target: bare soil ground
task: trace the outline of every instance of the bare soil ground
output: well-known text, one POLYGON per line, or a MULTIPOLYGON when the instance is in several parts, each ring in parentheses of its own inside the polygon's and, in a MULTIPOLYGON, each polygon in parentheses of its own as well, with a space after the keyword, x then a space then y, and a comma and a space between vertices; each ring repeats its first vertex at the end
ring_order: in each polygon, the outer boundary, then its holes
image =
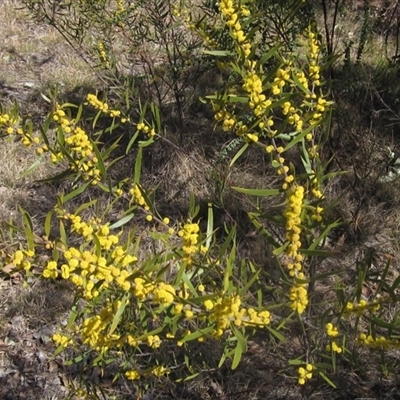
MULTIPOLYGON (((185 399, 198 400, 217 399, 224 400, 273 399, 351 399, 360 398, 383 399, 400 399, 400 380, 398 374, 392 374, 381 380, 379 373, 364 374, 362 364, 358 370, 341 363, 331 379, 340 383, 336 391, 321 379, 316 379, 304 388, 297 385, 286 370, 288 359, 302 352, 302 344, 294 331, 286 334, 290 346, 277 343, 272 349, 270 339, 259 335, 251 343, 240 367, 233 372, 227 367, 204 372, 198 378, 181 385, 167 379, 161 379, 154 387, 142 388, 141 396, 133 383, 111 381, 112 374, 101 375, 99 370, 89 368, 83 372, 63 366, 63 356, 53 357, 54 347, 50 338, 56 327, 65 324, 72 298, 67 286, 58 283, 44 282, 32 278, 25 284, 21 274, 15 274, 8 278, 0 278, 0 400, 59 400, 67 398, 72 387, 77 385, 80 379, 95 383, 102 392, 97 395, 105 399, 185 399)), ((392 136, 387 121, 373 116, 366 124, 365 115, 347 106, 345 96, 340 92, 330 148, 335 158, 332 168, 351 171, 348 175, 332 183, 329 189, 333 197, 344 192, 340 209, 335 215, 347 221, 347 225, 332 238, 330 246, 340 252, 337 258, 321 263, 321 271, 329 271, 339 267, 348 271, 341 276, 342 283, 351 285, 354 280, 355 263, 369 252, 374 254, 373 268, 379 272, 391 258, 390 279, 396 279, 400 271, 399 251, 400 204, 397 195, 400 187, 398 183, 387 185, 377 183, 375 171, 386 164, 383 148, 394 141, 399 142, 400 138, 392 136)), ((80 94, 97 85, 96 77, 53 29, 29 20, 17 0, 2 0, 0 11, 0 103, 18 102, 23 111, 31 113, 39 122, 46 112, 46 104, 40 97, 41 92, 58 84, 61 91, 80 94)), ((30 210, 39 220, 53 205, 58 189, 34 183, 48 174, 50 166, 44 163, 28 176, 24 173, 37 157, 18 142, 2 141, 0 148, 0 223, 4 224, 12 218, 17 218, 18 205, 30 210)), ((161 157, 153 165, 159 165, 156 171, 148 171, 148 179, 164 185, 159 188, 170 202, 187 202, 189 192, 197 191, 206 197, 208 181, 201 173, 202 166, 207 164, 204 153, 197 151, 188 152, 170 149, 177 152, 176 166, 161 157), (185 187, 185 199, 176 199, 185 187)), ((263 244, 248 237, 243 246, 256 260, 263 244)), ((315 290, 319 301, 329 300, 331 281, 319 283, 315 290)), ((232 180, 243 181, 255 179, 250 168, 232 175, 232 180)), ((399 363, 400 353, 395 351, 391 356, 394 363, 399 363)), ((246 208, 238 199, 234 208, 246 208)), ((10 246, 4 237, 0 246, 10 246)), ((366 357, 365 364, 374 361, 366 357)))

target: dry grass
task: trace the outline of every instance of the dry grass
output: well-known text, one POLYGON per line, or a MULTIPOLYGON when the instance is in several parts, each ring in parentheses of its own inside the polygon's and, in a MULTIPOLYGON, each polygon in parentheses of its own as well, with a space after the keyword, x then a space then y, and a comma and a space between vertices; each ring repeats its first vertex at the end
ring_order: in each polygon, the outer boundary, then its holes
MULTIPOLYGON (((378 185, 376 179, 385 163, 384 150, 387 145, 398 145, 387 119, 373 118, 367 121, 365 116, 375 110, 376 104, 370 96, 376 86, 359 95, 360 109, 368 107, 368 111, 355 109, 354 92, 341 92, 342 88, 336 89, 337 102, 330 145, 334 161, 330 168, 350 171, 348 175, 332 181, 327 190, 331 199, 344 193, 338 210, 332 211, 332 220, 339 217, 347 223, 330 238, 328 245, 339 252, 338 256, 318 264, 318 274, 339 269, 344 271, 336 277, 342 285, 349 287, 354 284, 356 261, 362 260, 369 251, 375 252, 371 270, 377 273, 383 270, 389 256, 391 260, 389 283, 399 276, 399 243, 400 207, 397 194, 398 183, 378 185)), ((251 237, 251 226, 245 217, 252 208, 247 199, 228 187, 273 187, 272 175, 265 159, 251 153, 237 166, 228 172, 216 162, 217 155, 208 151, 213 138, 205 136, 201 123, 188 133, 188 145, 179 147, 166 140, 160 140, 145 156, 144 182, 150 188, 156 188, 158 209, 167 215, 179 217, 186 215, 190 195, 194 194, 200 204, 205 207, 208 201, 219 198, 221 212, 216 221, 218 227, 231 218, 236 223, 241 234, 239 240, 242 254, 269 269, 273 269, 265 240, 251 237), (220 180, 228 183, 222 194, 216 189, 212 171, 217 172, 220 180)), ((53 348, 49 339, 57 323, 65 324, 66 313, 71 300, 68 289, 60 285, 32 280, 26 289, 22 283, 22 277, 17 274, 6 280, 0 279, 0 399, 65 399, 69 384, 76 382, 75 371, 61 367, 61 359, 51 360, 53 348)), ((385 391, 390 399, 400 398, 396 388, 398 377, 381 381, 377 375, 363 376, 361 370, 348 370, 345 364, 340 365, 333 379, 342 385, 335 391, 319 379, 304 388, 296 386, 286 368, 288 359, 297 357, 304 349, 295 328, 286 334, 289 345, 284 346, 260 334, 251 343, 240 367, 234 372, 228 369, 206 371, 196 379, 185 384, 177 384, 170 380, 161 381, 144 394, 146 399, 218 399, 223 400, 323 398, 350 399, 357 397, 384 398, 385 391)), ((26 110, 43 117, 43 102, 32 102, 42 90, 58 84, 64 92, 75 93, 83 87, 94 87, 97 83, 94 75, 53 29, 30 21, 22 10, 17 10, 18 1, 3 0, 0 12, 0 34, 4 39, 0 47, 0 102, 17 99, 26 110)), ((0 150, 0 219, 2 223, 17 216, 17 206, 22 205, 39 221, 52 206, 59 188, 41 185, 34 182, 54 172, 47 163, 41 164, 32 174, 24 175, 24 171, 36 160, 35 154, 17 142, 3 141, 0 150)), ((136 399, 135 386, 121 382, 110 383, 110 375, 101 376, 97 369, 90 369, 85 376, 108 392, 106 399, 136 399)), ((316 284, 314 300, 322 306, 332 300, 334 279, 328 278, 316 284)), ((127 157, 111 173, 124 174, 131 170, 134 160, 127 157)), ((360 27, 349 19, 342 28, 343 32, 359 32, 360 27)), ((219 348, 210 348, 208 363, 214 369, 218 361, 212 357, 219 352, 219 348)), ((363 64, 367 83, 376 65, 368 58, 372 65, 363 64)), ((269 204, 269 198, 265 209, 278 210, 281 204, 269 204)), ((392 353, 392 361, 398 362, 399 354, 392 353)), ((94 188, 87 196, 96 196, 94 188)), ((394 108, 387 113, 398 113, 394 108)))
POLYGON ((31 112, 36 112, 35 103, 38 99, 41 91, 58 86, 65 91, 70 91, 85 86, 93 87, 96 81, 95 75, 58 33, 54 28, 45 25, 41 25, 29 19, 18 0, 4 0, 1 5, 0 26, 0 33, 2 40, 0 47, 0 96, 4 99, 17 100, 31 112))

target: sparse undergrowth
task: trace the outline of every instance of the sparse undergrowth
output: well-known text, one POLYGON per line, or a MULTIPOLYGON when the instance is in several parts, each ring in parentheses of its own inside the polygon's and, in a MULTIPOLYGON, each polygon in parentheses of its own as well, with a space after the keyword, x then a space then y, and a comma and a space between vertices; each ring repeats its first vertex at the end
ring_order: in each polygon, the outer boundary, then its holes
MULTIPOLYGON (((354 110, 352 87, 346 87, 346 95, 334 102, 341 84, 331 80, 334 57, 332 43, 334 34, 321 38, 319 9, 306 1, 264 2, 260 1, 178 2, 167 0, 127 4, 123 1, 52 2, 23 0, 24 8, 37 20, 54 27, 86 61, 107 88, 107 94, 89 90, 81 101, 67 99, 63 90, 43 90, 41 98, 47 109, 39 120, 24 113, 24 104, 6 105, 0 111, 0 127, 5 147, 26 154, 31 160, 20 176, 36 176, 35 191, 44 191, 41 208, 30 201, 21 201, 16 213, 2 218, 2 282, 25 286, 26 303, 36 298, 31 291, 63 294, 67 307, 50 299, 56 310, 47 320, 48 330, 31 325, 47 351, 54 350, 49 366, 55 371, 62 367, 70 378, 63 379, 64 392, 54 393, 57 383, 47 385, 48 394, 63 398, 140 398, 152 396, 163 398, 309 398, 377 395, 396 386, 400 341, 397 330, 400 279, 394 257, 398 246, 396 202, 391 200, 377 153, 382 156, 385 140, 372 147, 374 121, 371 117, 368 141, 349 129, 346 141, 334 142, 344 134, 341 116, 354 110), (268 374, 261 374, 262 386, 250 387, 264 357, 269 366, 268 374), (370 240, 383 226, 376 214, 393 222, 374 243, 370 240), (377 382, 368 393, 353 389, 356 382, 377 382), (349 153, 356 162, 352 171, 347 171, 349 153), (245 375, 243 381, 233 383, 234 372, 245 375), (202 379, 214 383, 206 392, 202 379), (358 246, 356 257, 347 247, 358 246), (278 379, 285 391, 273 383, 278 379)), ((351 49, 348 45, 341 74, 359 76, 368 32, 367 17, 364 13, 356 64, 351 61, 351 49)), ((5 346, 14 346, 6 321, 15 311, 9 305, 4 317, 5 346)), ((384 96, 377 96, 392 114, 397 115, 384 96)), ((13 191, 11 178, 5 186, 13 191)))

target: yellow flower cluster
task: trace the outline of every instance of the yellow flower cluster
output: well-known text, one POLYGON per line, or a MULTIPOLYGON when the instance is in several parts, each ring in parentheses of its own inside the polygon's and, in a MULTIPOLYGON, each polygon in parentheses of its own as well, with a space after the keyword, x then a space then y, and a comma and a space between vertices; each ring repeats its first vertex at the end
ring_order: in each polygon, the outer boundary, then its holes
POLYGON ((162 342, 159 336, 157 335, 148 335, 146 338, 146 342, 147 346, 151 347, 151 348, 155 349, 160 347, 162 342))
POLYGON ((86 97, 86 99, 91 106, 105 113, 108 113, 109 109, 109 108, 108 104, 99 100, 95 94, 88 94, 86 97))
POLYGON ((288 65, 285 69, 281 68, 278 69, 271 87, 271 91, 273 95, 277 95, 281 93, 282 93, 284 87, 289 80, 290 78, 290 68, 288 65))
POLYGON ((55 261, 49 261, 43 271, 42 274, 43 277, 49 279, 56 279, 58 275, 57 264, 57 262, 55 261))
POLYGON ((296 131, 301 131, 304 123, 299 113, 290 101, 287 101, 282 104, 282 111, 283 115, 288 115, 287 120, 289 124, 295 127, 296 131))
POLYGON ((154 128, 147 125, 142 122, 139 122, 136 127, 138 131, 141 131, 145 133, 150 138, 155 136, 156 134, 155 130, 154 128))
POLYGON ((400 349, 400 341, 397 339, 388 339, 382 336, 374 338, 373 337, 372 335, 366 335, 365 333, 361 333, 357 339, 357 344, 367 346, 374 349, 379 348, 384 350, 388 350, 392 348, 400 349))
POLYGON ((309 74, 315 86, 320 86, 320 67, 318 63, 318 59, 320 51, 319 44, 314 33, 310 30, 308 35, 309 53, 308 51, 309 63, 309 74))
POLYGON ((326 346, 326 350, 329 352, 335 352, 339 354, 342 353, 343 349, 334 341, 330 341, 332 342, 326 346))
POLYGON ((372 313, 380 309, 380 301, 376 300, 370 303, 363 299, 361 299, 358 303, 354 304, 349 302, 346 305, 345 313, 344 314, 347 318, 352 314, 354 314, 359 317, 363 315, 366 311, 372 312, 372 313))
POLYGON ((305 381, 308 380, 312 378, 312 374, 313 368, 312 364, 308 364, 304 367, 300 367, 298 370, 298 376, 299 374, 298 383, 299 385, 303 385, 307 382, 305 381))
POLYGON ((263 91, 262 82, 260 77, 252 70, 246 77, 243 85, 242 86, 245 91, 249 94, 249 105, 254 111, 254 116, 258 117, 262 116, 267 108, 272 104, 271 100, 266 98, 266 96, 262 93, 263 91))
POLYGON ((258 135, 257 134, 249 133, 247 134, 246 135, 246 142, 252 142, 257 143, 259 139, 258 135))
MULTIPOLYGON (((309 179, 311 186, 311 194, 312 194, 314 198, 318 199, 319 200, 324 198, 323 194, 319 187, 320 184, 314 170, 311 170, 311 174, 309 175, 309 179)), ((315 215, 314 219, 318 221, 323 219, 319 219, 319 215, 320 217, 324 209, 321 208, 319 210, 315 209, 314 211, 314 215, 315 215)))
POLYGON ((9 135, 10 135, 14 133, 19 129, 19 131, 22 135, 22 129, 18 128, 19 124, 19 120, 14 118, 9 115, 10 114, 5 113, 1 114, 0 112, 0 127, 9 135))
POLYGON ((88 94, 86 97, 87 102, 94 108, 108 115, 113 118, 118 117, 120 118, 121 123, 126 123, 129 119, 125 117, 121 117, 121 110, 111 109, 107 103, 100 100, 98 98, 95 94, 88 94))
POLYGON ((129 291, 131 287, 131 283, 128 279, 132 272, 131 265, 136 263, 137 258, 126 251, 122 246, 118 246, 119 239, 116 235, 111 235, 107 224, 103 225, 97 220, 93 220, 89 222, 82 221, 81 217, 69 214, 66 214, 62 217, 71 221, 71 231, 79 234, 85 241, 88 247, 92 243, 94 248, 90 250, 78 249, 72 246, 65 249, 64 254, 64 258, 65 262, 58 268, 57 262, 53 260, 47 263, 42 275, 46 278, 55 279, 60 273, 62 278, 71 281, 78 289, 81 293, 82 297, 89 300, 98 296, 113 283, 124 291, 129 291), (99 244, 102 250, 110 252, 111 256, 107 258, 97 253, 95 242, 99 244))
MULTIPOLYGON (((226 110, 227 109, 219 109, 219 107, 218 106, 214 104, 213 107, 215 112, 216 112, 214 117, 218 122, 222 122, 222 129, 225 131, 230 131, 234 129, 236 122, 234 115, 226 110)), ((241 135, 245 133, 247 133, 246 132, 245 128, 239 127, 236 131, 236 134, 241 135)))
POLYGON ((52 339, 57 346, 67 347, 70 344, 72 344, 72 339, 64 335, 58 334, 60 333, 55 333, 52 337, 52 339))
POLYGON ((121 301, 118 300, 112 303, 111 302, 98 313, 92 317, 85 319, 82 324, 78 329, 81 335, 84 344, 101 353, 106 353, 109 349, 114 347, 119 348, 124 344, 124 341, 119 334, 107 332, 109 327, 112 322, 117 311, 121 305, 121 301))
POLYGON ((304 72, 305 71, 299 71, 297 72, 296 73, 296 77, 297 79, 301 84, 304 88, 306 90, 310 89, 309 88, 309 85, 308 80, 304 72))
POLYGON ((155 376, 156 377, 161 377, 167 375, 171 372, 170 369, 163 366, 156 366, 151 369, 151 374, 155 376))
POLYGON ((298 252, 302 245, 300 236, 301 234, 301 217, 304 192, 304 186, 297 186, 290 192, 284 215, 286 222, 285 226, 286 230, 286 238, 289 243, 286 252, 293 262, 291 262, 287 265, 291 276, 294 276, 301 271, 302 267, 303 256, 298 252))
POLYGON ((297 312, 300 314, 304 312, 308 304, 308 297, 307 290, 304 285, 299 284, 295 284, 290 288, 289 298, 291 302, 290 306, 292 310, 297 312))
MULTIPOLYGON (((167 375, 171 372, 170 369, 160 365, 147 369, 144 373, 144 376, 147 377, 151 375, 155 376, 156 377, 161 377, 167 375)), ((141 375, 141 373, 137 370, 131 370, 125 372, 125 376, 126 376, 128 380, 136 380, 140 379, 141 375)))
POLYGON ((239 14, 234 10, 238 6, 231 0, 221 0, 219 4, 219 8, 221 13, 224 17, 226 21, 226 25, 230 27, 232 36, 239 44, 245 42, 246 36, 242 28, 241 24, 239 20, 239 14))
POLYGON ((8 135, 17 134, 21 136, 21 143, 28 147, 34 143, 36 144, 41 143, 39 137, 33 137, 27 132, 23 130, 20 124, 20 116, 12 116, 6 113, 0 113, 0 132, 4 131, 8 135))
POLYGON ((231 322, 238 326, 255 326, 262 328, 269 324, 271 316, 269 311, 263 310, 258 312, 252 308, 241 307, 241 297, 237 295, 235 296, 226 296, 217 298, 214 302, 210 300, 204 301, 204 306, 206 310, 214 310, 208 315, 209 322, 216 322, 216 327, 212 334, 213 336, 217 338, 221 337, 230 326, 231 322))
MULTIPOLYGON (((310 126, 315 126, 320 123, 327 108, 332 105, 332 102, 329 102, 321 96, 319 98, 314 92, 305 96, 311 100, 307 104, 309 109, 306 115, 307 120, 310 126)), ((306 139, 310 142, 313 138, 313 133, 311 132, 306 135, 306 139)))
POLYGON ((118 244, 118 237, 114 235, 110 235, 109 224, 110 223, 102 224, 100 219, 92 219, 88 222, 83 221, 81 217, 77 215, 66 213, 63 218, 70 220, 72 225, 71 224, 72 231, 77 233, 87 240, 92 241, 94 234, 98 240, 100 245, 104 250, 108 250, 114 245, 118 244))
MULTIPOLYGON (((308 149, 308 154, 311 159, 318 159, 319 157, 319 147, 318 145, 314 145, 309 148, 308 149)), ((312 140, 312 137, 311 138, 312 140)))
MULTIPOLYGON (((301 247, 301 217, 304 193, 304 187, 300 186, 295 186, 289 195, 288 202, 284 214, 286 222, 285 226, 286 230, 286 238, 288 242, 286 253, 289 258, 289 262, 287 264, 290 276, 304 279, 304 275, 302 271, 302 265, 303 257, 299 250, 301 247)), ((308 302, 307 290, 305 284, 295 284, 290 290, 289 297, 291 301, 291 308, 301 314, 306 309, 308 302)))
POLYGON ((125 375, 128 380, 136 380, 140 379, 141 375, 139 371, 135 370, 130 370, 125 372, 125 375))
POLYGON ((331 337, 337 337, 339 335, 338 328, 336 327, 331 323, 327 323, 325 328, 326 328, 327 335, 331 337))
POLYGON ((318 222, 321 222, 323 220, 323 216, 322 216, 324 209, 322 207, 318 206, 313 209, 313 213, 311 217, 314 220, 318 222))
POLYGON ((117 0, 118 12, 119 14, 124 12, 125 10, 125 8, 123 0, 117 0))
POLYGON ((32 258, 35 254, 35 250, 17 250, 12 256, 10 260, 10 263, 14 265, 16 267, 22 268, 27 271, 31 270, 32 264, 32 258))
POLYGON ((182 249, 186 255, 190 256, 195 253, 199 252, 199 236, 200 228, 197 223, 186 223, 178 232, 178 236, 182 238, 183 242, 182 249))
POLYGON ((162 305, 169 305, 173 303, 175 296, 175 291, 174 287, 170 285, 163 282, 157 284, 157 286, 153 292, 153 301, 162 305))
MULTIPOLYGON (((184 18, 186 23, 189 23, 191 20, 190 12, 188 7, 183 6, 180 2, 177 2, 177 3, 173 5, 172 11, 172 15, 173 15, 178 18, 182 17, 183 18, 184 18)), ((192 29, 191 25, 190 28, 192 29)))
POLYGON ((291 185, 294 181, 295 179, 293 175, 289 173, 289 166, 285 165, 285 160, 282 154, 284 152, 284 148, 280 146, 276 147, 275 142, 274 145, 270 145, 266 147, 266 151, 267 153, 271 153, 274 151, 276 154, 276 158, 275 158, 277 169, 276 171, 278 175, 283 175, 284 179, 282 186, 282 190, 286 190, 290 189, 291 185))
MULTIPOLYGON (((339 336, 339 332, 337 327, 336 327, 331 323, 327 323, 325 327, 327 335, 330 337, 334 338, 339 336)), ((330 344, 326 345, 326 350, 329 351, 335 352, 339 354, 342 353, 343 350, 335 341, 331 340, 330 344)))
POLYGON ((139 206, 143 207, 143 209, 148 211, 150 209, 146 202, 146 201, 138 184, 133 184, 132 188, 128 192, 132 195, 134 203, 135 203, 139 206))
POLYGON ((162 307, 167 306, 173 303, 176 296, 176 292, 175 288, 171 285, 164 282, 153 283, 145 281, 143 278, 138 277, 134 279, 134 283, 132 293, 138 300, 142 302, 146 300, 150 300, 153 303, 161 305, 162 307))
POLYGON ((109 69, 110 67, 110 63, 108 59, 104 44, 104 43, 100 41, 97 46, 98 51, 100 59, 105 68, 109 69))
MULTIPOLYGON (((70 168, 73 170, 81 173, 84 180, 92 180, 92 184, 96 184, 100 181, 101 173, 97 166, 98 160, 92 144, 88 136, 83 129, 75 125, 74 121, 69 119, 62 108, 57 108, 53 115, 53 119, 59 126, 62 129, 65 136, 64 144, 73 161, 69 161, 70 168)), ((55 163, 64 160, 64 154, 60 151, 51 155, 52 162, 55 163)), ((39 154, 49 150, 46 144, 38 149, 39 154)))

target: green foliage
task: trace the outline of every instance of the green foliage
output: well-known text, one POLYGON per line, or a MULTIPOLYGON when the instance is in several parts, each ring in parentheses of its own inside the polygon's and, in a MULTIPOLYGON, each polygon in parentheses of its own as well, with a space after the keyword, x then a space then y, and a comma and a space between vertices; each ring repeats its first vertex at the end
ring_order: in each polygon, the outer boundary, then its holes
MULTIPOLYGON (((325 192, 326 185, 339 173, 327 173, 320 156, 325 142, 324 127, 330 123, 332 103, 324 86, 324 74, 330 66, 315 25, 311 6, 301 1, 270 2, 221 0, 217 6, 211 1, 198 6, 184 2, 153 0, 130 5, 122 1, 96 1, 62 2, 24 0, 25 5, 35 17, 56 27, 108 82, 113 81, 118 98, 115 104, 90 92, 82 104, 57 104, 57 94, 44 97, 53 108, 39 129, 19 115, 18 108, 0 111, 0 130, 4 138, 16 136, 39 155, 31 170, 46 159, 61 166, 60 173, 45 181, 72 181, 71 189, 59 195, 56 206, 45 215, 42 228, 35 228, 28 213, 21 208, 23 241, 10 251, 2 253, 3 261, 25 271, 29 278, 40 267, 40 278, 69 281, 75 298, 67 327, 53 336, 57 355, 69 347, 77 355, 70 364, 90 359, 93 366, 103 369, 112 364, 116 366, 115 379, 122 377, 142 385, 167 374, 179 382, 195 377, 200 371, 222 366, 226 361, 236 369, 247 350, 249 338, 264 330, 272 343, 289 344, 290 328, 294 325, 304 341, 302 353, 288 360, 288 368, 297 367, 296 380, 301 386, 317 375, 336 388, 334 373, 341 358, 355 363, 357 344, 384 351, 400 345, 395 335, 399 318, 388 319, 387 307, 398 302, 399 277, 389 284, 386 279, 389 261, 380 282, 371 270, 371 257, 358 263, 354 286, 346 291, 338 282, 333 288, 336 297, 332 302, 319 304, 315 299, 315 284, 327 278, 339 279, 341 271, 323 272, 319 269, 321 259, 336 256, 325 246, 328 236, 341 222, 329 220, 328 211, 337 205, 325 192), (217 204, 208 203, 206 222, 201 220, 193 197, 186 221, 173 220, 158 210, 154 195, 142 177, 144 154, 162 135, 166 106, 173 102, 181 130, 189 90, 194 91, 194 82, 214 62, 223 80, 215 92, 204 97, 214 112, 214 120, 208 124, 237 137, 216 152, 221 155, 214 165, 217 204), (228 172, 240 167, 248 151, 260 151, 273 178, 270 187, 228 187, 248 199, 248 216, 258 235, 269 244, 265 249, 276 268, 265 268, 239 254, 237 229, 226 223, 217 229, 213 210, 223 204, 228 172), (130 175, 118 179, 110 172, 120 157, 132 153, 136 154, 130 175), (198 348, 206 349, 209 344, 218 343, 219 357, 212 366, 195 355, 198 348), (362 298, 363 284, 377 281, 376 295, 368 301, 362 298), (144 93, 131 84, 141 77, 148 91, 144 93), (135 73, 125 69, 139 60, 144 69, 135 73), (125 210, 115 218, 110 218, 116 208, 125 210), (273 200, 281 206, 272 209, 266 205, 273 200)), ((10 223, 8 235, 13 242, 18 228, 10 223)))

